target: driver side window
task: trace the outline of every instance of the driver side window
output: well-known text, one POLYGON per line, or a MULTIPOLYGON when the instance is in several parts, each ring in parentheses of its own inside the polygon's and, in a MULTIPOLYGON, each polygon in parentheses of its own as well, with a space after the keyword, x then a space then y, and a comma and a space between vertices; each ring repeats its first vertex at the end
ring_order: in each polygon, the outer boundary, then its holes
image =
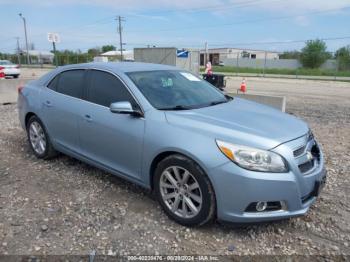
POLYGON ((109 73, 101 71, 95 70, 90 71, 90 85, 87 94, 87 100, 93 103, 107 107, 109 107, 111 103, 125 101, 129 101, 134 108, 137 104, 130 93, 122 82, 115 76, 109 73))

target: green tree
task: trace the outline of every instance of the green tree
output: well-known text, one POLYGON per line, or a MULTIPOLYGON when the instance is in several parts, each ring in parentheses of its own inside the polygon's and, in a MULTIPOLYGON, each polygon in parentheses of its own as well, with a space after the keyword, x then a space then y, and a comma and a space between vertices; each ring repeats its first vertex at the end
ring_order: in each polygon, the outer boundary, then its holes
POLYGON ((110 51, 112 51, 116 50, 116 47, 112 45, 103 45, 105 46, 101 46, 103 47, 101 48, 103 53, 110 51))
POLYGON ((340 48, 336 51, 335 56, 336 59, 338 63, 339 70, 350 70, 350 45, 348 45, 348 46, 340 48))
POLYGON ((302 63, 303 67, 310 68, 319 68, 327 59, 332 58, 330 54, 327 50, 326 43, 321 40, 318 39, 314 40, 310 40, 306 42, 306 46, 301 50, 300 61, 302 63))
POLYGON ((98 56, 100 54, 101 50, 99 47, 94 47, 96 48, 92 48, 88 49, 88 54, 92 56, 98 56))

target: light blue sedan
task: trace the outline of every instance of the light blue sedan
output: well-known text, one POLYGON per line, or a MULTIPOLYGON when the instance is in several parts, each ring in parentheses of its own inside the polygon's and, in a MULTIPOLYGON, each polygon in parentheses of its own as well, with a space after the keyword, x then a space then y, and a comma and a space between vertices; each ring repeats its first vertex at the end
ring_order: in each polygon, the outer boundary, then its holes
POLYGON ((305 214, 318 195, 326 180, 323 155, 307 124, 295 117, 265 106, 242 99, 226 96, 211 85, 188 72, 174 67, 152 64, 123 62, 119 63, 90 63, 60 67, 19 89, 18 105, 20 122, 27 133, 30 146, 38 158, 49 159, 61 152, 153 190, 166 214, 180 224, 188 226, 202 225, 215 219, 233 222, 255 222, 287 218, 305 214))

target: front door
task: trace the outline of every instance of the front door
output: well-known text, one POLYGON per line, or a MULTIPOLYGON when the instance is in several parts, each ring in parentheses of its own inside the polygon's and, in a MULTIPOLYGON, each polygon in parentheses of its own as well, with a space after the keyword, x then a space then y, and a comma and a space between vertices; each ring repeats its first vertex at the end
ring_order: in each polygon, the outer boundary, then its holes
POLYGON ((115 76, 107 72, 95 70, 89 70, 88 77, 89 84, 86 94, 86 101, 81 109, 81 115, 79 119, 80 143, 83 154, 87 157, 99 163, 124 175, 130 176, 137 179, 141 178, 141 168, 145 122, 144 118, 136 117, 126 114, 120 114, 112 113, 109 108, 110 104, 114 102, 129 101, 133 106, 137 106, 136 102, 124 84, 115 76))

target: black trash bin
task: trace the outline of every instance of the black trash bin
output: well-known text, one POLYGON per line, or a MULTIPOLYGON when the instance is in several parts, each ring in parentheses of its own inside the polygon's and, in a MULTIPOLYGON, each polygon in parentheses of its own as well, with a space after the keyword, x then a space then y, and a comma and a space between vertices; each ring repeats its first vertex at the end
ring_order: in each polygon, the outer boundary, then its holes
POLYGON ((224 78, 226 76, 219 74, 213 74, 209 75, 207 74, 203 74, 203 79, 210 83, 219 89, 222 90, 224 89, 226 84, 224 78))

